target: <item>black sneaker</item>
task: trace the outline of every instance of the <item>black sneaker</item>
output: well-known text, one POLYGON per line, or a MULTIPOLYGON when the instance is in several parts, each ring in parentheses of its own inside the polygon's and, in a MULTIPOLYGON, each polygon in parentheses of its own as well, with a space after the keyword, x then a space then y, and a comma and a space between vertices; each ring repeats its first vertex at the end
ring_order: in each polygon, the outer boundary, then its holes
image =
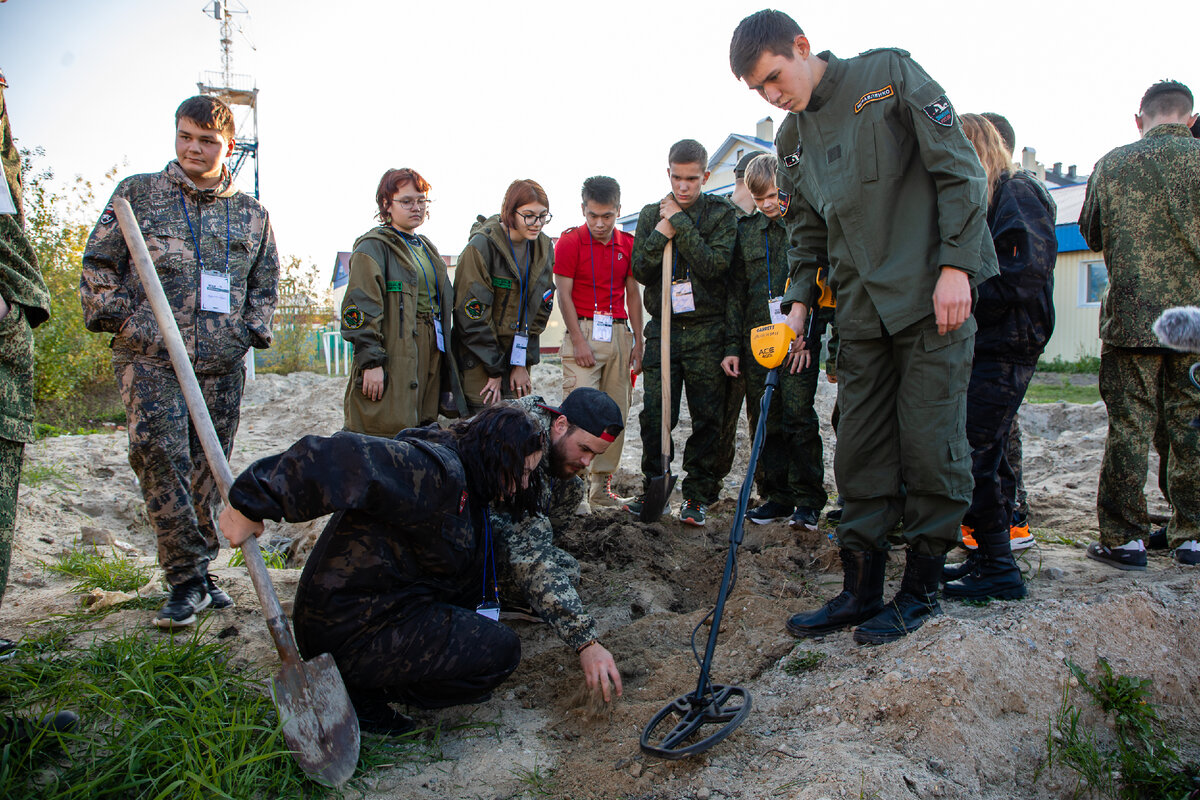
POLYGON ((161 628, 170 629, 190 626, 196 622, 198 613, 210 605, 211 599, 206 587, 206 582, 199 578, 194 578, 172 588, 170 597, 167 602, 154 618, 154 625, 161 628))
POLYGON ((1191 540, 1184 543, 1174 551, 1174 559, 1180 564, 1192 566, 1200 565, 1200 541, 1195 540, 1191 540))
POLYGON ((818 531, 820 514, 818 510, 808 507, 801 506, 797 508, 795 512, 791 517, 789 524, 792 527, 803 528, 810 531, 818 531))
POLYGON ((757 524, 766 524, 787 520, 792 514, 794 508, 774 501, 767 501, 746 513, 746 519, 757 524))
MULTIPOLYGON (((1120 548, 1109 548, 1099 543, 1091 543, 1087 549, 1087 557, 1121 570, 1130 571, 1145 571, 1147 567, 1146 551, 1140 548, 1136 550, 1120 548)), ((1140 540, 1133 540, 1140 543, 1140 540)))
POLYGON ((685 524, 697 527, 703 527, 706 523, 706 506, 698 501, 688 500, 685 499, 681 507, 680 514, 680 521, 685 524))
POLYGON ((0 717, 0 744, 27 742, 43 734, 69 733, 76 727, 79 721, 77 714, 68 710, 48 713, 37 722, 25 719, 10 717, 0 717))
POLYGON ((1167 530, 1166 526, 1162 526, 1151 533, 1146 542, 1146 548, 1149 550, 1165 550, 1169 548, 1169 544, 1167 536, 1167 530))
POLYGON ((640 516, 644 503, 644 496, 639 496, 634 499, 629 500, 623 504, 625 510, 635 516, 640 516))
POLYGON ((232 598, 222 589, 217 584, 214 578, 209 574, 206 581, 208 594, 211 600, 211 608, 221 610, 233 607, 235 604, 232 598))
POLYGON ((413 719, 396 711, 386 704, 369 706, 358 712, 359 727, 361 732, 385 736, 397 736, 409 733, 416 729, 416 724, 413 719))

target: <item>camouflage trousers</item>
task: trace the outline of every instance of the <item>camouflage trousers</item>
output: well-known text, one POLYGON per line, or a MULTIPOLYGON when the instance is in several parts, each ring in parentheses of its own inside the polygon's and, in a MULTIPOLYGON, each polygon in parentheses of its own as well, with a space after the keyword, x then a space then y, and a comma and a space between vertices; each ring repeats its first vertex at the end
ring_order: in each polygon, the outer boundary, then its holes
POLYGON ((838 490, 846 502, 837 536, 842 547, 853 550, 886 550, 888 533, 903 519, 905 541, 918 555, 937 557, 947 552, 960 541, 960 524, 972 498, 971 448, 966 435, 966 401, 973 357, 975 321, 971 317, 960 330, 940 336, 932 315, 892 335, 866 340, 841 340, 837 363, 839 420, 835 467, 838 490))
MULTIPOLYGON (((722 470, 721 438, 726 408, 727 378, 720 366, 724 349, 720 324, 691 324, 675 321, 671 329, 670 392, 670 429, 674 429, 679 421, 681 397, 686 389, 693 431, 684 445, 682 491, 684 498, 710 505, 716 501, 727 469, 722 470)), ((662 474, 661 431, 661 399, 662 381, 659 321, 655 319, 647 325, 645 339, 644 376, 644 405, 639 417, 643 447, 642 470, 646 478, 662 474)), ((668 457, 674 457, 674 441, 668 457)))
POLYGON ((18 490, 23 458, 24 443, 0 438, 0 604, 2 602, 11 560, 11 554, 15 531, 18 490))
POLYGON ((1189 425, 1200 413, 1200 393, 1190 382, 1187 374, 1195 355, 1123 348, 1106 345, 1102 346, 1099 389, 1108 411, 1108 429, 1098 489, 1097 509, 1101 543, 1110 547, 1149 535, 1149 521, 1144 491, 1148 469, 1148 451, 1161 424, 1165 429, 1168 467, 1166 477, 1173 514, 1166 531, 1171 548, 1200 537, 1200 431, 1189 425))
POLYGON ((1029 512, 1027 493, 1023 481, 1023 447, 1019 416, 1014 415, 1009 434, 1005 455, 1000 464, 998 473, 1003 494, 1014 501, 1014 519, 1018 516, 1026 520, 1029 512))
MULTIPOLYGON (((798 374, 792 374, 784 368, 779 369, 779 386, 773 396, 766 422, 765 438, 755 475, 759 497, 791 507, 801 506, 821 510, 826 504, 827 496, 824 486, 823 446, 814 401, 820 366, 815 361, 798 374)), ((752 433, 757 426, 767 371, 751 358, 742 361, 742 370, 746 380, 747 416, 752 433)))
MULTIPOLYGON (((171 586, 206 576, 208 564, 219 550, 213 506, 217 498, 216 484, 191 421, 178 383, 171 365, 114 361, 114 370, 127 413, 130 464, 139 480, 151 527, 156 534, 159 562, 171 586)), ((201 390, 226 457, 230 454, 239 419, 244 373, 239 369, 225 375, 197 375, 201 390)))
POLYGON ((509 676, 519 665, 521 650, 519 638, 511 629, 501 623, 485 618, 474 610, 479 596, 463 597, 454 603, 432 602, 415 604, 390 624, 335 654, 335 660, 354 703, 401 702, 421 709, 433 709, 485 700, 484 696, 509 676))
POLYGON ((962 522, 977 531, 985 533, 1008 531, 1012 521, 1014 497, 1006 493, 999 472, 1006 458, 1012 425, 1034 371, 1034 365, 1006 363, 977 358, 973 364, 968 392, 966 432, 972 449, 972 471, 974 486, 971 505, 962 522))

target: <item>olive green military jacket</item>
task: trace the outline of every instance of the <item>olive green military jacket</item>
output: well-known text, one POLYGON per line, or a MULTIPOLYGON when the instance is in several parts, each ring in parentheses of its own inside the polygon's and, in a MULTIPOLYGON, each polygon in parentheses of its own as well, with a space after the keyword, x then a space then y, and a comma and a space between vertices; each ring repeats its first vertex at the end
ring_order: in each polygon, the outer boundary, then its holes
MULTIPOLYGON (((669 220, 674 228, 673 281, 691 280, 695 310, 677 315, 679 321, 689 323, 714 323, 723 327, 727 293, 727 275, 737 232, 737 208, 725 198, 702 193, 690 207, 675 214, 669 220)), ((659 202, 645 205, 639 214, 633 247, 632 274, 644 287, 644 304, 652 320, 657 320, 661 310, 662 255, 668 239, 655 229, 660 219, 659 202)))
POLYGON ((36 256, 25 234, 19 156, 12 137, 3 93, 4 81, 0 73, 0 148, 7 186, 18 212, 14 215, 0 215, 0 294, 11 308, 0 322, 0 439, 25 443, 34 441, 34 357, 32 329, 48 319, 50 312, 50 297, 39 270, 36 256))
POLYGON ((525 282, 526 252, 515 249, 521 264, 520 270, 513 258, 514 249, 496 214, 480 223, 460 257, 455 272, 454 286, 455 306, 455 344, 459 367, 465 371, 481 366, 489 377, 498 377, 507 373, 514 336, 520 332, 529 335, 525 366, 532 366, 540 361, 540 333, 544 331, 553 306, 553 244, 547 235, 541 233, 533 243, 528 278, 525 282), (524 291, 524 318, 522 322, 522 287, 524 291))
MULTIPOLYGON (((210 189, 198 189, 177 161, 171 161, 162 172, 132 175, 119 183, 112 198, 122 197, 130 203, 193 365, 197 374, 224 374, 239 368, 249 347, 270 347, 279 273, 278 255, 267 211, 256 199, 236 189, 228 169, 223 167, 220 184, 210 189), (201 269, 229 275, 229 312, 204 311, 201 307, 201 269)), ((80 294, 87 330, 114 334, 111 345, 114 357, 126 361, 170 362, 166 346, 129 253, 110 201, 88 239, 82 262, 80 294)))
POLYGON ((1103 300, 1099 326, 1102 342, 1121 347, 1161 347, 1151 327, 1165 308, 1188 305, 1200 307, 1200 143, 1182 123, 1155 126, 1141 140, 1115 149, 1101 158, 1091 176, 1079 220, 1080 230, 1091 250, 1103 251, 1110 282, 1103 300))
MULTIPOLYGON (((830 284, 837 297, 836 322, 842 339, 865 339, 899 331, 933 313, 932 295, 942 266, 956 267, 969 275, 973 286, 999 273, 986 221, 986 176, 942 88, 902 50, 880 48, 844 61, 827 52, 817 55, 829 64, 804 111, 787 115, 776 138, 780 189, 788 195, 791 279, 783 310, 795 302, 806 302, 821 263, 831 266, 830 284)), ((977 328, 971 319, 955 335, 968 336, 977 328)))
MULTIPOLYGON (((417 256, 395 228, 380 225, 363 235, 354 244, 346 293, 342 301, 341 334, 354 348, 353 368, 344 400, 346 430, 391 437, 401 430, 435 421, 418 419, 419 392, 416 312, 422 274, 415 262, 417 256), (361 391, 363 370, 381 366, 385 368, 385 393, 379 401, 366 400, 361 391)), ((420 235, 417 247, 424 247, 437 273, 430 299, 431 306, 437 296, 445 349, 439 393, 452 393, 458 414, 466 415, 467 411, 451 346, 451 322, 455 296, 442 257, 429 239, 420 235)))

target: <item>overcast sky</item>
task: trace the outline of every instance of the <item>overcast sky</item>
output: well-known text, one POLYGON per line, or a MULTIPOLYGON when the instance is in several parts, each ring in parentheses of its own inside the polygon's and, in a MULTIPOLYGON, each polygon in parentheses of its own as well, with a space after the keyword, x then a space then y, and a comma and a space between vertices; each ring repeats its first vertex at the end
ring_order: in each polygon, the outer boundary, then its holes
MULTIPOLYGON (((739 19, 762 7, 756 2, 590 2, 475 2, 243 0, 251 15, 235 15, 233 72, 252 75, 260 91, 259 128, 262 199, 271 214, 280 251, 327 265, 373 224, 374 190, 384 168, 411 165, 433 183, 432 217, 422 229, 445 254, 461 252, 475 213, 496 213, 508 182, 521 176, 539 180, 549 193, 553 234, 579 222, 579 184, 590 174, 610 174, 621 182, 626 214, 666 194, 666 151, 675 140, 691 136, 713 151, 730 132, 753 134, 757 119, 783 116, 735 80, 728 69, 728 40, 739 19)), ((815 46, 845 57, 880 45, 906 48, 943 87, 959 112, 993 110, 1007 115, 1017 131, 1017 147, 1036 147, 1041 162, 1077 164, 1084 174, 1106 150, 1137 138, 1132 118, 1143 90, 1159 78, 1175 78, 1200 91, 1200 61, 1196 56, 1200 3, 1174 0, 1168 6, 1017 0, 983 13, 981 3, 850 1, 786 5, 815 46)), ((61 177, 99 178, 114 164, 121 175, 161 169, 173 156, 173 109, 195 90, 200 71, 220 69, 219 23, 204 14, 205 0, 9 0, 0 6, 0 65, 7 77, 10 121, 22 147, 45 147, 47 164, 61 177)), ((248 168, 238 183, 251 190, 248 168)))

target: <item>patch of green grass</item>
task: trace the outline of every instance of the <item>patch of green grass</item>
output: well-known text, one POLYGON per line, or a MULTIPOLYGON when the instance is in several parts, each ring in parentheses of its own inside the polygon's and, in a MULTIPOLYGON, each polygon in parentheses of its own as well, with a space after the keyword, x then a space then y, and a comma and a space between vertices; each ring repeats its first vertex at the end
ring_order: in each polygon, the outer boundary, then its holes
POLYGON ((1178 800, 1194 797, 1200 785, 1200 765, 1183 763, 1179 755, 1169 744, 1155 705, 1150 700, 1153 681, 1114 673, 1106 659, 1098 658, 1096 677, 1090 678, 1083 669, 1069 659, 1063 661, 1082 690, 1111 723, 1113 736, 1089 729, 1080 723, 1081 709, 1070 702, 1070 688, 1064 690, 1062 703, 1051 723, 1047 738, 1047 767, 1058 763, 1078 773, 1077 795, 1086 789, 1101 796, 1118 800, 1140 800, 1145 797, 1178 800), (1106 741, 1115 737, 1115 748, 1106 741))
POLYGON ((1025 399, 1031 403, 1041 403, 1064 402, 1080 404, 1090 404, 1100 401, 1100 396, 1098 386, 1094 385, 1081 386, 1072 384, 1068 377, 1063 377, 1060 385, 1030 384, 1026 392, 1025 399))
POLYGON ((61 461, 51 465, 39 464, 33 464, 26 460, 22 466, 20 484, 26 487, 36 487, 53 480, 73 489, 79 489, 78 481, 62 466, 61 461))
MULTIPOLYGON (((283 569, 287 568, 287 553, 282 551, 262 548, 260 550, 264 562, 267 568, 278 569, 283 569)), ((243 552, 240 547, 235 549, 229 560, 229 567, 245 566, 245 557, 243 552)))
POLYGON ((535 759, 534 768, 528 769, 520 766, 510 769, 510 773, 522 784, 526 787, 523 792, 533 797, 548 797, 552 795, 554 788, 554 770, 547 768, 542 768, 535 759))
POLYGON ((1100 358, 1096 356, 1081 356, 1077 361, 1064 361, 1060 355, 1049 361, 1039 360, 1035 369, 1040 372, 1046 372, 1076 374, 1098 374, 1100 366, 1100 358))
POLYGON ((1078 546, 1079 542, 1069 536, 1057 532, 1051 529, 1031 529, 1031 532, 1037 542, 1041 543, 1054 544, 1069 546, 1078 546))
POLYGON ((81 579, 71 590, 77 592, 86 592, 96 588, 108 591, 131 592, 147 584, 153 575, 153 569, 121 556, 114 550, 111 558, 95 551, 73 550, 62 554, 57 562, 42 562, 46 571, 81 579))
POLYGON ((814 670, 828 658, 827 654, 819 651, 805 650, 800 650, 792 653, 782 666, 783 673, 794 676, 814 670))

